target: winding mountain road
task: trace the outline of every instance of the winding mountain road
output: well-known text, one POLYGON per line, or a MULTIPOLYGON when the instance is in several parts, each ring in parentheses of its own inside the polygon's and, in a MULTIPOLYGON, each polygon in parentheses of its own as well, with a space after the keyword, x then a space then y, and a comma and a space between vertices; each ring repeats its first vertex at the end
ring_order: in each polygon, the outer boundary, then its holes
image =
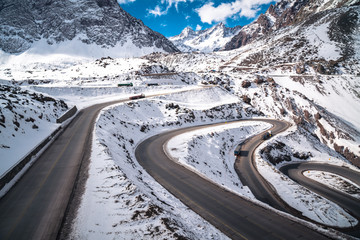
MULTIPOLYGON (((82 165, 88 163, 91 146, 91 137, 93 130, 95 121, 101 109, 114 104, 130 101, 127 99, 126 99, 94 105, 80 111, 71 122, 46 150, 41 155, 36 161, 6 195, 0 199, 0 239, 5 240, 9 239, 13 240, 18 239, 57 239, 65 214, 69 201, 74 193, 73 190, 79 177, 79 171, 82 165)), ((145 97, 151 97, 169 94, 165 93, 148 95, 145 97)), ((190 91, 188 90, 179 90, 175 92, 190 91)))
MULTIPOLYGON (((307 227, 251 202, 208 181, 172 160, 168 157, 164 151, 164 144, 173 137, 182 133, 210 126, 206 125, 175 130, 153 136, 139 144, 135 152, 136 157, 139 162, 150 175, 170 192, 179 199, 186 205, 223 232, 229 237, 233 239, 325 239, 328 238, 315 231, 307 227)), ((284 127, 283 122, 272 120, 272 124, 279 125, 279 132, 284 127)), ((256 121, 254 120, 242 120, 245 121, 256 121)))
MULTIPOLYGON (((110 105, 127 101, 127 99, 99 104, 81 110, 69 125, 39 158, 19 181, 0 201, 0 239, 57 239, 69 201, 72 197, 74 185, 79 177, 79 168, 88 161, 91 147, 91 136, 96 118, 101 109, 110 105)), ((210 126, 200 126, 176 130, 151 137, 140 144, 137 148, 135 154, 141 165, 161 184, 184 203, 226 234, 233 239, 292 239, 296 238, 317 239, 326 239, 327 237, 307 227, 251 202, 214 184, 209 182, 169 159, 163 150, 164 143, 172 137, 181 133, 210 126)), ((257 120, 269 122, 274 125, 273 132, 277 133, 287 128, 286 123, 274 120, 257 120)), ((248 146, 253 145, 254 149, 260 144, 259 140, 248 140, 248 146)), ((283 206, 279 199, 275 199, 274 205, 278 204, 280 210, 283 206)), ((251 159, 252 153, 250 146, 247 150, 251 159)), ((166 93, 147 96, 149 97, 167 94, 166 93)), ((247 183, 253 181, 248 178, 247 183)), ((257 121, 255 120, 241 120, 245 121, 257 121)), ((237 168, 242 169, 241 164, 237 168)))
MULTIPOLYGON (((360 186, 360 173, 348 168, 328 164, 312 162, 305 162, 301 163, 289 164, 279 169, 284 173, 296 182, 319 194, 323 196, 347 210, 348 212, 359 220, 360 218, 360 200, 353 197, 341 191, 336 190, 309 178, 305 177, 303 174, 304 171, 314 170, 319 171, 333 173, 344 177, 345 178, 350 180, 359 186, 360 186)), ((360 226, 355 226, 354 228, 350 228, 343 231, 350 235, 357 237, 360 237, 360 226)))

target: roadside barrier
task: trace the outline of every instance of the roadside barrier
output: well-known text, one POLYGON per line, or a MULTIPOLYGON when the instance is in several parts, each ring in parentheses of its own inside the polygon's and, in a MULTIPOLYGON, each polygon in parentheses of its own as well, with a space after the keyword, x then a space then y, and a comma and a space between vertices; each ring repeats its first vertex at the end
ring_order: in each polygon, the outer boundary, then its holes
POLYGON ((77 111, 77 107, 75 106, 72 108, 64 114, 59 118, 56 121, 56 123, 61 123, 65 121, 74 115, 77 111))
MULTIPOLYGON (((13 167, 0 176, 0 190, 2 190, 4 186, 12 181, 24 168, 31 160, 35 160, 39 153, 43 151, 45 151, 48 146, 58 135, 70 122, 69 122, 64 125, 60 126, 56 129, 46 138, 31 150, 22 158, 15 164, 14 163, 13 167)), ((56 123, 62 123, 70 118, 74 116, 77 111, 77 107, 75 106, 69 110, 59 118, 56 121, 56 123)))

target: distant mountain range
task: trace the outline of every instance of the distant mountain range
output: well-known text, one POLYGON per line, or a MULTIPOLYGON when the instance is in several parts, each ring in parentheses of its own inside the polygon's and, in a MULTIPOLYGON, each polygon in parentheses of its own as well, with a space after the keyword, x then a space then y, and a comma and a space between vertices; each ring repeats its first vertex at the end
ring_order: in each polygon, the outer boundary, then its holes
POLYGON ((233 28, 226 27, 222 22, 212 27, 204 30, 196 31, 193 30, 189 27, 185 28, 179 35, 175 36, 169 38, 169 40, 173 42, 177 48, 184 52, 198 51, 205 52, 211 52, 219 50, 237 34, 238 34, 241 29, 241 26, 237 26, 233 28))
POLYGON ((315 21, 319 14, 346 6, 360 5, 358 0, 282 0, 270 6, 266 13, 261 15, 252 23, 243 27, 237 26, 233 28, 228 28, 222 22, 206 30, 195 31, 190 28, 186 28, 178 35, 168 39, 144 25, 142 21, 135 18, 123 10, 115 0, 1 0, 0 5, 0 50, 6 54, 20 54, 26 52, 30 52, 38 54, 47 53, 64 53, 82 56, 87 55, 97 57, 110 55, 114 57, 128 57, 144 55, 154 52, 190 52, 194 51, 209 52, 235 49, 265 37, 276 31, 307 21, 315 21))
POLYGON ((228 28, 222 22, 208 29, 197 31, 195 31, 188 27, 183 30, 180 34, 169 38, 176 46, 179 49, 184 52, 198 51, 205 52, 211 52, 221 50, 230 50, 239 48, 254 41, 264 37, 273 32, 295 24, 297 24, 307 19, 312 19, 316 22, 315 14, 346 6, 359 5, 360 1, 358 0, 281 0, 274 5, 270 5, 269 9, 265 13, 260 15, 255 21, 243 27, 238 26, 233 28, 228 28))
POLYGON ((68 0, 2 0, 0 3, 0 19, 1 23, 0 28, 0 48, 4 53, 17 54, 30 50, 40 53, 44 51, 55 53, 71 52, 76 53, 92 52, 95 55, 101 56, 111 52, 112 56, 123 56, 125 52, 128 56, 141 55, 156 51, 169 52, 177 52, 178 50, 167 38, 144 25, 142 21, 133 17, 122 9, 119 5, 116 0, 80 0, 76 1, 68 0))

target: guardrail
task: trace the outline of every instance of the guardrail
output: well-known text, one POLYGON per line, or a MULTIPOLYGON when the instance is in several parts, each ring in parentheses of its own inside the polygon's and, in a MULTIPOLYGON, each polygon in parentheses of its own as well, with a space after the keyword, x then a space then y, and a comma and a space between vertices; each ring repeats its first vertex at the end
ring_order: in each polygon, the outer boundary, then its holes
POLYGON ((10 169, 1 176, 0 183, 0 190, 8 183, 24 168, 26 164, 30 162, 31 159, 35 156, 46 146, 48 142, 50 142, 57 133, 61 130, 61 126, 60 126, 45 139, 35 147, 25 156, 21 159, 10 169))
MULTIPOLYGON (((11 182, 14 178, 16 176, 20 173, 23 169, 37 154, 43 150, 45 150, 47 146, 52 140, 56 138, 58 134, 61 130, 66 128, 66 126, 59 126, 58 128, 53 131, 50 135, 31 150, 22 158, 15 164, 14 164, 12 168, 7 171, 1 176, 0 177, 0 190, 2 190, 5 185, 11 182)), ((56 123, 62 123, 73 116, 77 111, 77 109, 75 105, 74 107, 67 111, 66 113, 56 120, 56 123)))
POLYGON ((75 106, 69 110, 59 118, 56 121, 56 123, 61 123, 65 121, 74 115, 77 111, 77 107, 75 106))

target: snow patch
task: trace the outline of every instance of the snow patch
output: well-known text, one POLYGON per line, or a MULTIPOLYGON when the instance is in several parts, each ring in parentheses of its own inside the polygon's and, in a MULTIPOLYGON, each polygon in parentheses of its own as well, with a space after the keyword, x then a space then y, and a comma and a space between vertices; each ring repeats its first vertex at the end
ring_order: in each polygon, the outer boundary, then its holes
POLYGON ((234 168, 235 157, 233 155, 235 147, 246 139, 263 131, 269 128, 270 124, 255 122, 238 122, 232 123, 230 122, 224 125, 207 127, 203 129, 196 130, 186 133, 181 134, 169 140, 166 146, 166 150, 173 159, 205 178, 242 196, 249 198, 255 199, 253 195, 247 186, 243 186, 234 168))
POLYGON ((326 185, 332 188, 346 193, 349 194, 354 197, 360 199, 360 186, 348 179, 339 175, 332 173, 320 171, 310 170, 311 171, 307 171, 303 172, 303 175, 318 182, 326 185))

